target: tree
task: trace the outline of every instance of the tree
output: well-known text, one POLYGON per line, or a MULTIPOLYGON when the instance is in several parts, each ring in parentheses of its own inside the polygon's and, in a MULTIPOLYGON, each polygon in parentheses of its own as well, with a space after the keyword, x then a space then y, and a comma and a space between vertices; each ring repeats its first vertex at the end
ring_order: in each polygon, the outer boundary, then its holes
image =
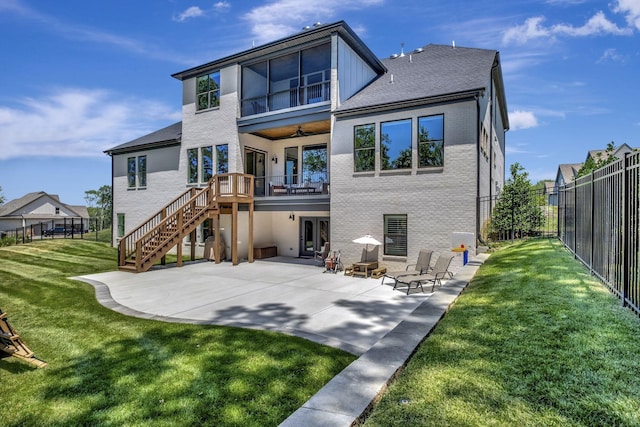
POLYGON ((85 199, 88 205, 87 209, 91 217, 97 219, 97 228, 101 230, 111 225, 112 221, 111 215, 112 213, 112 190, 110 185, 103 185, 97 190, 91 190, 85 191, 85 199))
POLYGON ((1 205, 5 202, 5 198, 2 191, 2 187, 0 185, 0 205, 1 205))
POLYGON ((528 178, 528 174, 518 162, 510 166, 511 175, 505 184, 501 195, 495 206, 492 215, 491 226, 493 233, 506 234, 510 234, 510 238, 521 237, 534 234, 544 222, 543 212, 537 204, 535 194, 532 190, 532 186, 528 178))
POLYGON ((589 156, 583 165, 578 172, 576 178, 587 175, 594 171, 599 169, 611 163, 617 159, 613 154, 615 150, 615 145, 613 141, 607 144, 604 157, 601 153, 597 154, 597 159, 592 158, 594 157, 589 156))

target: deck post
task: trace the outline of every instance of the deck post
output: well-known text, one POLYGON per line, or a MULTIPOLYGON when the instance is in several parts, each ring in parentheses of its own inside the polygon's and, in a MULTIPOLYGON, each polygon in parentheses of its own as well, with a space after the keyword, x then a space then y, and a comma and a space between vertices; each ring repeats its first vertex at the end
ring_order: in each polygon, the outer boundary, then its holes
POLYGON ((249 221, 248 228, 249 226, 248 235, 248 262, 254 262, 253 245, 253 228, 254 206, 253 202, 248 204, 249 210, 249 221))
POLYGON ((234 266, 238 264, 238 203, 233 201, 232 206, 232 237, 231 235, 232 243, 231 247, 232 255, 232 263, 234 266))

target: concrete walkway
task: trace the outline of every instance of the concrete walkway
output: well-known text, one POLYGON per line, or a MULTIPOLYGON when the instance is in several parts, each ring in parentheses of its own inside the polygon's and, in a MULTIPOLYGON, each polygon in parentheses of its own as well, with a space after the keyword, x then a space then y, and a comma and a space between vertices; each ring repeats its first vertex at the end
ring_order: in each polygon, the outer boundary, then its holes
POLYGON ((454 277, 433 293, 425 286, 425 294, 418 290, 409 293, 392 289, 392 284, 382 284, 382 280, 357 278, 323 272, 322 267, 260 260, 233 266, 229 263, 216 264, 207 262, 193 263, 180 268, 167 268, 136 274, 117 271, 77 277, 75 278, 95 286, 97 299, 102 305, 126 315, 172 322, 224 325, 275 331, 297 336, 347 351, 360 357, 336 376, 298 410, 283 422, 281 426, 349 426, 364 417, 387 384, 405 364, 421 341, 427 336, 469 282, 486 256, 479 256, 463 267, 458 267, 454 277))

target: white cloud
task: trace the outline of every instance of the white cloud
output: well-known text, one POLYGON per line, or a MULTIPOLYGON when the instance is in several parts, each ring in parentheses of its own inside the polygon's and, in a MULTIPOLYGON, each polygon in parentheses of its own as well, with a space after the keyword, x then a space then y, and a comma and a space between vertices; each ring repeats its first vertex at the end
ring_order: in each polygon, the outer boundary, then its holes
POLYGON ((616 4, 613 8, 613 12, 624 14, 627 22, 630 27, 634 27, 638 30, 640 30, 640 1, 636 0, 617 0, 616 4))
POLYGON ((632 30, 625 28, 619 28, 618 26, 607 19, 602 11, 599 11, 592 17, 583 26, 577 27, 565 24, 559 24, 552 27, 550 31, 554 34, 565 34, 574 37, 580 37, 605 34, 618 35, 628 35, 632 34, 632 30))
POLYGON ((231 7, 231 4, 226 1, 219 1, 213 5, 214 10, 218 12, 224 12, 228 11, 231 7))
POLYGON ((601 57, 599 58, 597 62, 600 63, 608 61, 620 62, 624 62, 625 61, 625 57, 624 56, 619 54, 615 48, 610 48, 605 50, 601 57))
POLYGON ((509 117, 510 129, 513 130, 525 129, 534 127, 538 126, 538 122, 534 112, 528 111, 517 110, 509 113, 509 117))
MULTIPOLYGON (((546 18, 542 16, 532 17, 525 20, 524 24, 507 29, 503 34, 502 40, 504 44, 514 43, 523 44, 531 40, 544 38, 545 39, 554 40, 556 36, 582 37, 598 35, 633 35, 633 28, 621 28, 607 18, 603 12, 599 11, 590 18, 584 25, 576 27, 570 24, 558 24, 546 27, 543 24, 546 18)), ((632 23, 640 28, 640 2, 637 0, 619 0, 619 5, 614 8, 614 12, 625 13, 628 24, 632 23)))
POLYGON ((278 0, 262 6, 256 7, 244 15, 244 19, 248 21, 252 28, 251 32, 257 44, 261 44, 278 39, 299 31, 306 25, 331 20, 346 10, 357 10, 382 4, 385 0, 325 0, 321 2, 312 2, 308 0, 278 0), (286 17, 286 25, 282 17, 286 17))
POLYGON ((177 16, 173 18, 175 21, 179 22, 183 22, 187 20, 188 19, 199 17, 204 15, 204 12, 200 7, 196 6, 191 6, 177 16))
POLYGON ((173 110, 163 104, 145 100, 125 98, 104 90, 71 89, 60 90, 34 98, 20 99, 18 107, 0 106, 0 160, 20 156, 39 155, 74 157, 103 156, 103 150, 136 138, 158 128, 158 123, 169 120, 180 121, 181 112, 173 110))

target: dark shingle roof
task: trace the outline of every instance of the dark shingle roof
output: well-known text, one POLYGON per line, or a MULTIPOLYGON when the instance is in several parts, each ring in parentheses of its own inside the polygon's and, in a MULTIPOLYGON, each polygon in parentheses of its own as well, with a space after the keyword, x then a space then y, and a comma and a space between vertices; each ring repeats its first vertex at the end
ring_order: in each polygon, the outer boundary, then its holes
MULTIPOLYGON (((44 197, 48 197, 63 206, 71 210, 79 216, 82 217, 89 217, 87 208, 83 206, 73 206, 65 204, 61 202, 58 195, 52 195, 40 190, 39 192, 35 192, 29 193, 19 198, 10 201, 0 206, 0 217, 8 217, 15 213, 26 206, 40 198, 44 197)), ((34 217, 45 217, 46 215, 35 214, 34 217)))
POLYGON ((182 127, 182 122, 178 122, 171 125, 128 142, 119 145, 105 151, 108 155, 124 153, 141 149, 156 148, 171 145, 175 145, 181 143, 182 127))
POLYGON ((498 52, 494 50, 456 47, 430 44, 423 48, 422 52, 409 54, 395 58, 386 59, 382 61, 388 71, 379 77, 367 87, 343 103, 337 110, 338 112, 375 106, 379 105, 390 104, 460 93, 481 89, 486 87, 490 80, 491 70, 498 52))

